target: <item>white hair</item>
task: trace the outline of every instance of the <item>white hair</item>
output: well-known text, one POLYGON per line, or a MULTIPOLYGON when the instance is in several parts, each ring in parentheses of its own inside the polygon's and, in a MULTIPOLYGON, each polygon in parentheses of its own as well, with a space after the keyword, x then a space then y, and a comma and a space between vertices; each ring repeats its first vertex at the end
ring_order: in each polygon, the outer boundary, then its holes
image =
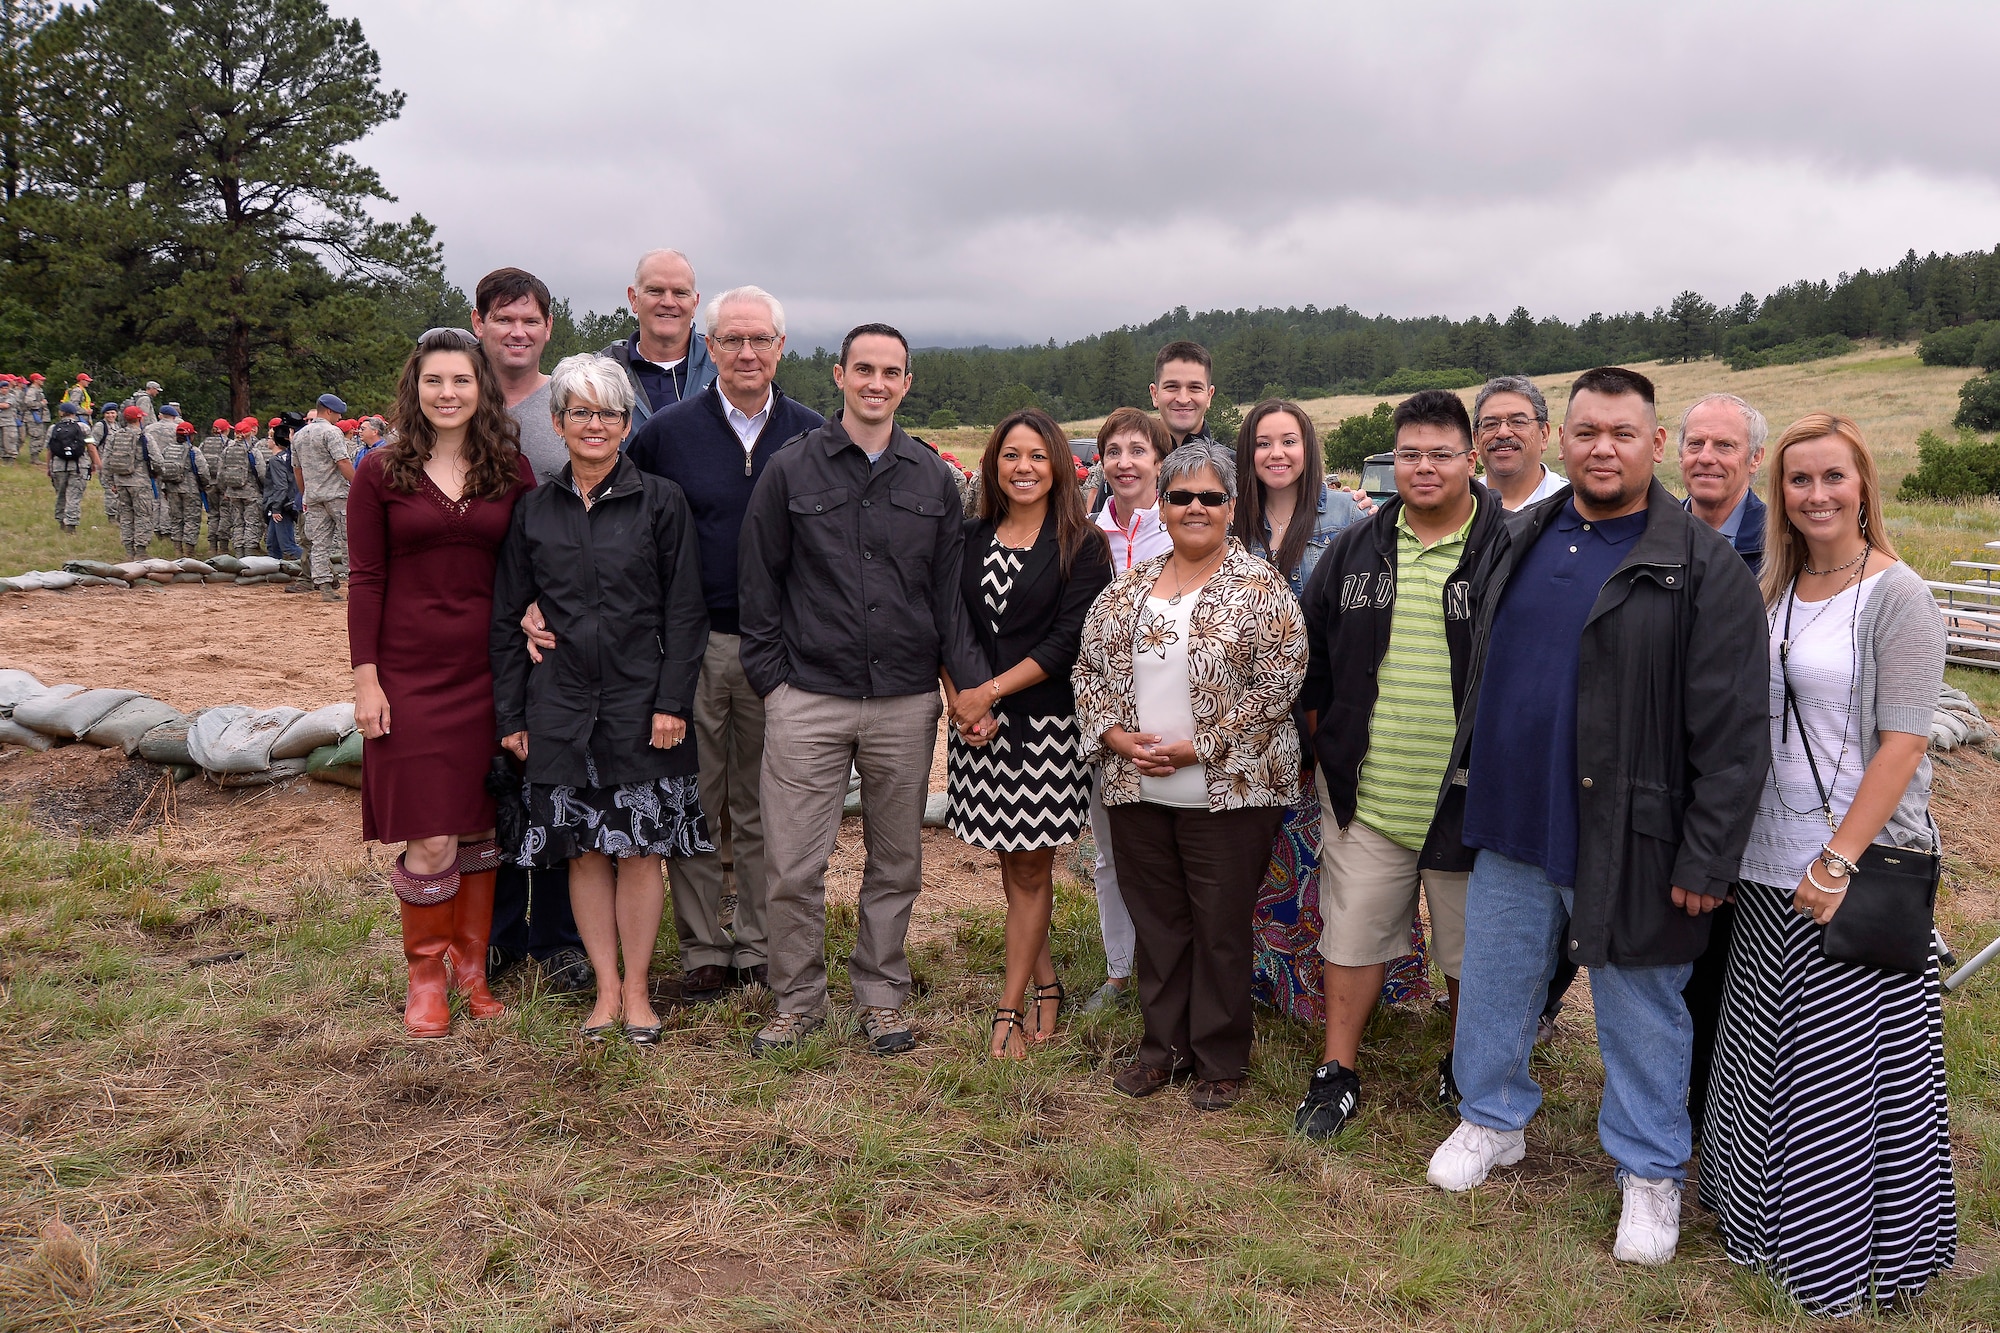
POLYGON ((566 357, 558 363, 551 375, 549 387, 552 416, 559 416, 579 397, 592 402, 600 409, 615 409, 630 414, 637 401, 624 368, 608 358, 592 352, 566 357))
POLYGON ((1160 460, 1157 475, 1157 491, 1162 495, 1174 488, 1173 483, 1206 468, 1214 472, 1219 479, 1224 491, 1232 502, 1237 498, 1236 470, 1237 464, 1234 451, 1218 442, 1202 441, 1180 445, 1160 460))
POLYGON ((1763 453, 1768 435, 1768 422, 1761 412, 1737 395, 1721 392, 1706 394, 1690 405, 1682 415, 1677 432, 1677 449, 1685 449, 1688 422, 1694 410, 1711 403, 1727 403, 1739 411, 1745 426, 1750 454, 1754 457, 1763 453))
POLYGON ((709 301, 703 313, 703 323, 711 333, 717 325, 720 313, 724 306, 737 303, 760 302, 766 306, 775 332, 782 337, 786 332, 786 321, 782 304, 767 291, 753 285, 746 285, 727 290, 709 301))
POLYGON ((644 269, 649 262, 657 258, 670 257, 677 259, 687 266, 692 280, 694 273, 693 264, 684 253, 676 249, 668 248, 656 248, 641 255, 635 266, 632 286, 638 287, 644 269))

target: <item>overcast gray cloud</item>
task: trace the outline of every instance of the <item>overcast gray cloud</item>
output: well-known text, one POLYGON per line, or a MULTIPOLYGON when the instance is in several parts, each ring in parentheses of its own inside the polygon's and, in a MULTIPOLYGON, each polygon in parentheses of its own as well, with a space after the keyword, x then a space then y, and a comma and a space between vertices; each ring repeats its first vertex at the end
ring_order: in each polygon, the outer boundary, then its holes
POLYGON ((452 278, 466 286, 504 262, 530 267, 583 309, 615 306, 641 249, 670 243, 694 257, 705 292, 754 281, 786 299, 798 347, 826 341, 862 318, 895 320, 919 341, 1067 339, 1176 307, 1345 304, 1399 315, 1505 313, 1515 305, 1564 316, 1659 305, 1688 285, 1717 300, 1929 250, 1985 249, 2000 241, 2000 121, 1986 107, 2000 4, 1306 4, 1122 3, 689 5, 596 0, 333 0, 360 20, 408 103, 403 119, 359 146, 402 202, 439 225, 452 278))

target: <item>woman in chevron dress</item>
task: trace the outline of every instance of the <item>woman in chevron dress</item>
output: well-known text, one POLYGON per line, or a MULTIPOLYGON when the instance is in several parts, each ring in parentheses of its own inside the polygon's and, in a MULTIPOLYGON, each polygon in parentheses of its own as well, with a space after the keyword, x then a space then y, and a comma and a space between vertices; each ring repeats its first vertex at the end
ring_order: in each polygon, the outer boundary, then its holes
POLYGON ((996 426, 982 458, 979 515, 967 521, 960 591, 985 658, 998 674, 984 682, 944 681, 953 724, 947 743, 948 826, 962 841, 998 853, 1006 908, 1004 981, 990 1036, 993 1057, 1017 1058, 1054 1033, 1064 994, 1048 948, 1055 848, 1076 839, 1088 821, 1089 779, 1077 733, 1070 677, 1090 604, 1111 579, 1110 552, 1105 537, 1089 520, 1071 476, 1071 454, 1061 427, 1038 409, 1011 414, 996 426))

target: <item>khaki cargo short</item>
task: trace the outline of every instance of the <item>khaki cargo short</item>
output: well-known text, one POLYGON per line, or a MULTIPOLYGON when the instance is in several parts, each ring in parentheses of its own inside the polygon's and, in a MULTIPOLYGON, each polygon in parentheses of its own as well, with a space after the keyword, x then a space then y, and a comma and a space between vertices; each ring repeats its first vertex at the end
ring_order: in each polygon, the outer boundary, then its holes
POLYGON ((1419 852, 1405 848, 1355 819, 1345 830, 1340 829, 1321 790, 1322 832, 1319 903, 1323 926, 1318 946, 1324 961, 1337 966, 1366 966, 1389 962, 1408 953, 1420 887, 1428 900, 1432 959, 1451 979, 1460 976, 1464 949, 1468 872, 1419 871, 1419 852))

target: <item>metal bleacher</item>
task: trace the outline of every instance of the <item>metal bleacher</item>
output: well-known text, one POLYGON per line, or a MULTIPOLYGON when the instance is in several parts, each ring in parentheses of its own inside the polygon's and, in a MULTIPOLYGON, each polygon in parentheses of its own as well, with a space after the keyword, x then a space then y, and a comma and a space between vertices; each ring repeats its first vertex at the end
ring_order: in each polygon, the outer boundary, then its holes
MULTIPOLYGON (((1946 623, 1948 663, 2000 671, 2000 563, 1957 559, 1952 563, 1953 577, 1950 581, 1927 581, 1946 623)), ((2000 542, 1990 542, 1985 545, 2000 562, 2000 542)))

